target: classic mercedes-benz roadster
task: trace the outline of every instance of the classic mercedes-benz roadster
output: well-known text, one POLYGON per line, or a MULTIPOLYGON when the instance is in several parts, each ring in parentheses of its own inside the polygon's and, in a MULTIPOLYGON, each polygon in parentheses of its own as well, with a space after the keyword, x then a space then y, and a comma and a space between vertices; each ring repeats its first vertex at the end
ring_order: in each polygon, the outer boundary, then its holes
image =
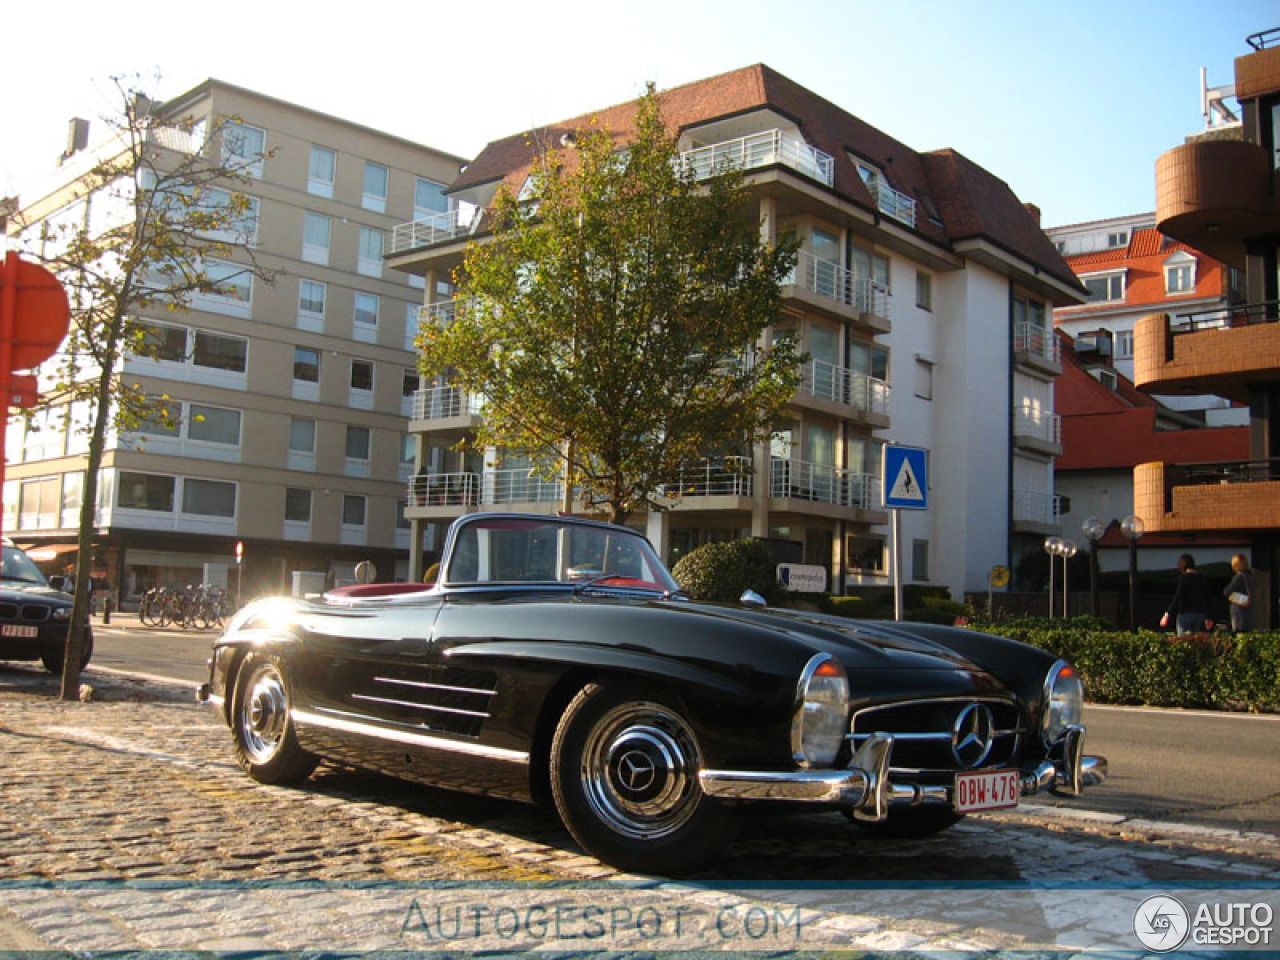
POLYGON ((748 805, 814 805, 843 810, 856 824, 872 831, 919 836, 946 828, 970 812, 1014 806, 1021 797, 1049 789, 1072 795, 1106 778, 1106 760, 1083 754, 1082 683, 1072 666, 1038 649, 975 631, 926 625, 859 621, 768 607, 752 596, 737 606, 689 601, 643 537, 626 528, 569 518, 478 513, 458 519, 449 531, 437 583, 344 587, 315 600, 282 598, 257 601, 239 612, 213 650, 210 680, 199 691, 231 727, 237 759, 253 779, 276 784, 303 781, 322 758, 432 784, 523 800, 551 801, 577 842, 600 859, 624 869, 667 874, 690 871, 720 851, 732 836, 736 811, 748 805))

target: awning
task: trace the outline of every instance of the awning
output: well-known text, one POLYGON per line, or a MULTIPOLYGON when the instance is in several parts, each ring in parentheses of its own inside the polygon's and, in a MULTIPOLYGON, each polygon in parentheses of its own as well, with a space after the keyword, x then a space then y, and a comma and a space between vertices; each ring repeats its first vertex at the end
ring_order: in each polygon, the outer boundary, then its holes
POLYGON ((30 558, 36 562, 45 562, 53 560, 63 555, 77 553, 79 548, 77 543, 56 543, 54 544, 36 544, 20 545, 30 558))

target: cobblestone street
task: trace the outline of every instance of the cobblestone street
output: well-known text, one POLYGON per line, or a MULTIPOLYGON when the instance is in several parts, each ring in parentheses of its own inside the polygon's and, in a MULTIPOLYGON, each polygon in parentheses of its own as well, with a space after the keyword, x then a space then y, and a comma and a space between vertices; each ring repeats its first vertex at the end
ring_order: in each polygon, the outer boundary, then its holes
MULTIPOLYGON (((415 949, 436 947, 443 934, 439 891, 470 891, 472 917, 505 915, 494 904, 521 904, 527 921, 534 896, 567 898, 581 923, 595 909, 617 921, 670 907, 675 890, 695 921, 701 911, 750 909, 767 881, 772 914, 805 929, 804 943, 777 938, 795 931, 765 924, 752 949, 843 946, 977 950, 1043 944, 1050 928, 1073 927, 1077 946, 1129 934, 1134 903, 1151 891, 1192 887, 1280 889, 1280 846, 1274 838, 1081 817, 1029 805, 1010 815, 976 817, 927 842, 867 838, 836 814, 753 818, 716 870, 682 883, 623 875, 582 854, 551 811, 428 789, 326 765, 302 788, 270 788, 250 781, 233 762, 229 732, 183 688, 87 674, 97 693, 92 703, 60 703, 55 680, 33 668, 0 664, 0 745, 6 762, 0 826, 0 949, 123 950, 415 949), (958 922, 948 900, 966 889, 967 920, 958 922), (1100 906, 1111 890, 1125 891, 1111 913, 1100 906)), ((453 949, 565 947, 530 927, 486 928, 476 919, 474 939, 453 949)), ((624 924, 608 946, 655 946, 643 926, 624 924)), ((662 948, 710 946, 667 923, 662 948)), ((720 949, 741 948, 725 931, 750 931, 716 922, 720 949)), ((577 928, 578 948, 595 945, 588 926, 577 928)))

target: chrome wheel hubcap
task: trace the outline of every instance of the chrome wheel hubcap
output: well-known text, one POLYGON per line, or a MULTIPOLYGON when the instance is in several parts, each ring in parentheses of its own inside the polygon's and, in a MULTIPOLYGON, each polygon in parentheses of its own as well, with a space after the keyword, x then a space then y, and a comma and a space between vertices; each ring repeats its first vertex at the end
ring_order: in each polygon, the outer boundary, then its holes
POLYGON ((691 731, 679 717, 658 703, 636 703, 619 706, 608 712, 593 728, 584 747, 581 775, 586 799, 597 816, 618 833, 635 839, 655 839, 669 834, 683 826, 694 814, 701 795, 696 780, 698 764, 696 745, 691 731))
POLYGON ((240 728, 245 750, 253 762, 261 764, 269 761, 278 751, 285 731, 288 717, 288 705, 283 679, 274 666, 264 665, 256 670, 245 692, 240 711, 240 728))

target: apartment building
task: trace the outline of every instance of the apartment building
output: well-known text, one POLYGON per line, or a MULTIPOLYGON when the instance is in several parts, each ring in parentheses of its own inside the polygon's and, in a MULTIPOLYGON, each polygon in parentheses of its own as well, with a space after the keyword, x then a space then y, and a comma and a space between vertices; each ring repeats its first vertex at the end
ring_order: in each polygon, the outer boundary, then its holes
POLYGON ((1253 626, 1276 628, 1280 565, 1280 219, 1280 28, 1247 37, 1248 51, 1236 59, 1234 92, 1242 118, 1235 137, 1195 137, 1159 156, 1156 166, 1157 228, 1166 235, 1243 273, 1243 298, 1224 315, 1178 317, 1162 311, 1139 318, 1134 329, 1134 381, 1140 389, 1155 394, 1211 392, 1246 405, 1249 411, 1249 459, 1189 464, 1158 460, 1137 465, 1134 477, 1134 509, 1149 531, 1190 533, 1236 531, 1249 536, 1254 570, 1253 626))
MULTIPOLYGON (((1083 301, 1084 292, 1039 225, 1037 212, 1024 206, 998 178, 952 150, 917 152, 762 64, 668 90, 662 96, 663 116, 678 136, 684 162, 702 177, 729 161, 743 170, 766 239, 791 232, 803 241, 798 263, 784 290, 784 315, 773 332, 796 337, 808 358, 787 426, 759 448, 688 464, 670 486, 681 493, 672 510, 652 513, 641 521, 669 561, 708 541, 754 535, 790 542, 805 561, 826 568, 833 593, 888 583, 888 514, 882 506, 880 469, 882 444, 893 442, 926 448, 929 459, 929 510, 902 512, 903 579, 964 591, 985 590, 991 566, 1009 564, 1058 529, 1052 462, 1060 449, 1052 386, 1061 365, 1050 318, 1054 307, 1083 301)), ((454 449, 480 423, 482 405, 445 381, 424 385, 415 400, 410 430, 420 439, 407 510, 414 526, 434 526, 477 507, 552 512, 562 505, 560 485, 539 480, 515 457, 454 449)), ((457 306, 440 290, 461 263, 466 243, 486 236, 485 212, 502 184, 519 194, 535 160, 535 144, 567 142, 593 119, 586 116, 492 141, 448 188, 456 208, 395 227, 388 246, 389 265, 424 278, 427 322, 447 322, 457 306)), ((623 140, 634 126, 635 102, 601 109, 594 117, 623 140)))
MULTIPOLYGON (((176 428, 154 423, 110 438, 100 479, 94 570, 112 581, 126 605, 151 585, 227 581, 247 594, 351 580, 355 564, 369 559, 383 579, 406 575, 410 530, 403 507, 412 458, 406 425, 417 383, 414 345, 423 280, 386 267, 383 241, 395 224, 450 209, 443 191, 463 166, 462 158, 212 78, 173 100, 153 105, 155 146, 163 152, 203 149, 199 127, 189 135, 172 124, 180 118, 234 119, 235 138, 222 137, 223 147, 255 161, 249 186, 254 255, 276 278, 270 283, 242 275, 215 295, 199 295, 186 313, 149 316, 162 347, 157 358, 127 357, 120 371, 152 395, 169 395, 176 428), (237 543, 244 557, 236 573, 237 543)), ((4 499, 6 533, 46 557, 74 553, 87 444, 84 436, 60 428, 62 412, 53 412, 31 431, 11 421, 4 499)), ((37 224, 9 240, 16 249, 37 241, 44 220, 93 224, 107 201, 100 194, 72 201, 75 185, 109 143, 90 149, 84 121, 75 121, 69 153, 46 185, 19 199, 23 214, 12 221, 37 224)))
MULTIPOLYGON (((1061 307, 1054 311, 1054 327, 1080 343, 1084 352, 1110 351, 1106 354, 1115 372, 1131 381, 1133 376, 1133 330, 1140 316, 1163 310, 1180 317, 1204 319, 1226 316, 1229 302, 1241 299, 1242 274, 1185 244, 1159 233, 1154 212, 1050 228, 1045 231, 1089 293, 1086 304, 1061 307)), ((1214 394, 1177 394, 1159 398, 1166 408, 1184 412, 1211 426, 1241 425, 1247 422, 1247 411, 1214 394)), ((1107 366, 1091 366, 1095 373, 1106 377, 1107 366)))

